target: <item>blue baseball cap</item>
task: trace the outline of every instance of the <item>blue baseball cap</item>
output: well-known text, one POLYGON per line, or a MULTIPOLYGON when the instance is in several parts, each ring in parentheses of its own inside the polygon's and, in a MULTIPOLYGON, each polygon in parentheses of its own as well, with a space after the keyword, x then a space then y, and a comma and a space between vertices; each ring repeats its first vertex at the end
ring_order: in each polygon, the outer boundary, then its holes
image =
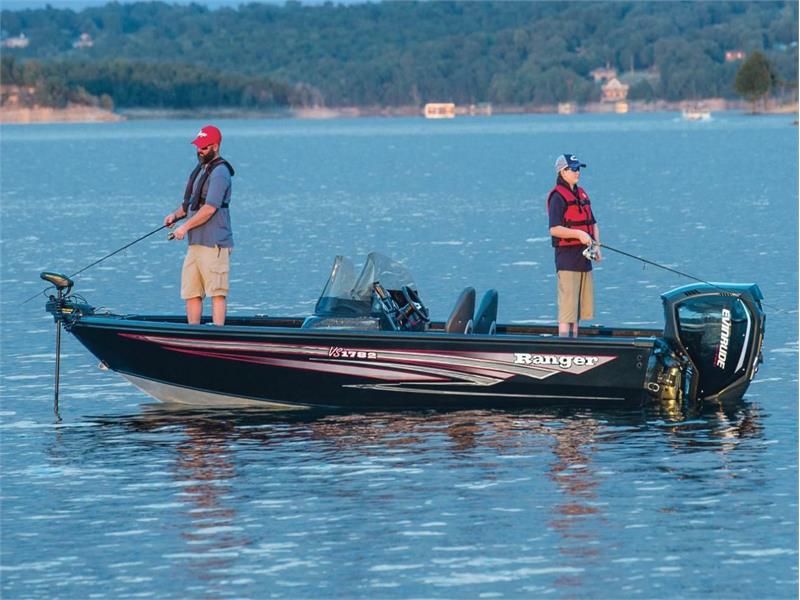
POLYGON ((572 169, 573 171, 577 171, 581 168, 585 168, 587 165, 583 163, 573 154, 564 154, 557 157, 555 164, 555 169, 557 173, 560 173, 563 169, 568 168, 572 169))

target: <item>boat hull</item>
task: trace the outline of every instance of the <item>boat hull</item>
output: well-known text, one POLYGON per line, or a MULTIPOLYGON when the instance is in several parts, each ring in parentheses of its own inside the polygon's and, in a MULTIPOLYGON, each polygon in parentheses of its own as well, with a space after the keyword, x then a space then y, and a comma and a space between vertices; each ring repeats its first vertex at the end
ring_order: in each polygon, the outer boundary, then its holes
POLYGON ((655 337, 600 337, 567 339, 544 335, 483 335, 465 334, 304 330, 296 327, 240 326, 190 326, 178 323, 138 321, 117 317, 84 316, 71 324, 70 332, 108 368, 118 372, 146 393, 162 401, 215 406, 258 405, 283 408, 308 407, 368 410, 417 408, 446 409, 469 407, 522 407, 539 404, 616 405, 641 403, 647 395, 645 386, 648 364, 655 337))

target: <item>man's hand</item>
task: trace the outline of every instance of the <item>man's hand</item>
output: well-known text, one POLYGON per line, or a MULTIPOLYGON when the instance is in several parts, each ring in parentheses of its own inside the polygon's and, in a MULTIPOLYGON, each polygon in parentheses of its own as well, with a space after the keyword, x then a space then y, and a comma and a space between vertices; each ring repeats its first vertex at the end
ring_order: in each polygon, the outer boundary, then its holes
POLYGON ((592 237, 587 233, 583 231, 578 230, 579 234, 578 238, 581 243, 587 246, 591 245, 593 241, 592 237))
POLYGON ((170 228, 177 222, 185 217, 186 213, 181 206, 179 209, 169 214, 164 218, 163 225, 170 228))
POLYGON ((187 231, 184 225, 176 229, 173 234, 174 238, 174 239, 181 240, 185 237, 187 231))

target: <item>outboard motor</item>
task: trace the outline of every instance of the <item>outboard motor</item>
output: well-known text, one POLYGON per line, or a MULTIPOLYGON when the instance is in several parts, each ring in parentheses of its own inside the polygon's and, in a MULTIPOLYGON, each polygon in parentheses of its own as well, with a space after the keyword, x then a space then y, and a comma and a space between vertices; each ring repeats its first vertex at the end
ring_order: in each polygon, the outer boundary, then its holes
POLYGON ((677 382, 679 395, 688 400, 734 400, 742 397, 762 361, 761 349, 765 325, 765 316, 761 303, 763 295, 757 284, 693 284, 673 290, 662 295, 665 313, 664 339, 672 351, 663 364, 676 375, 680 364, 680 376, 677 382))

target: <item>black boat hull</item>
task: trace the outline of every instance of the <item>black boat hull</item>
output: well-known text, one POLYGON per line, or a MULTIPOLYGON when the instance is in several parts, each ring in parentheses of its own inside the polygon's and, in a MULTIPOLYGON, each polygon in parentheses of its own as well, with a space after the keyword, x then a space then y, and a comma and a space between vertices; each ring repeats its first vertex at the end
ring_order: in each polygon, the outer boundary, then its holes
POLYGON ((306 330, 298 327, 231 325, 221 328, 115 317, 84 316, 71 323, 70 332, 108 368, 114 370, 157 399, 205 405, 257 405, 372 410, 415 408, 446 409, 465 407, 520 407, 552 402, 580 405, 615 405, 640 403, 648 395, 646 387, 649 360, 656 337, 592 336, 570 340, 554 336, 450 334, 434 331, 421 333, 306 330))
POLYGON ((181 316, 100 315, 79 296, 69 294, 74 282, 51 271, 41 275, 58 289, 46 306, 60 328, 62 324, 109 369, 118 372, 157 400, 202 405, 256 404, 285 407, 313 407, 360 410, 521 407, 554 403, 568 406, 637 404, 649 397, 673 407, 687 402, 736 400, 744 394, 759 367, 765 326, 761 292, 756 284, 692 284, 662 294, 665 322, 663 330, 583 327, 578 338, 560 338, 555 327, 497 324, 498 292, 489 290, 475 312, 475 290, 469 286, 461 293, 447 322, 431 323, 411 276, 401 264, 371 252, 357 280, 352 263, 338 256, 312 316, 306 318, 230 317, 224 326, 188 325, 181 316))

